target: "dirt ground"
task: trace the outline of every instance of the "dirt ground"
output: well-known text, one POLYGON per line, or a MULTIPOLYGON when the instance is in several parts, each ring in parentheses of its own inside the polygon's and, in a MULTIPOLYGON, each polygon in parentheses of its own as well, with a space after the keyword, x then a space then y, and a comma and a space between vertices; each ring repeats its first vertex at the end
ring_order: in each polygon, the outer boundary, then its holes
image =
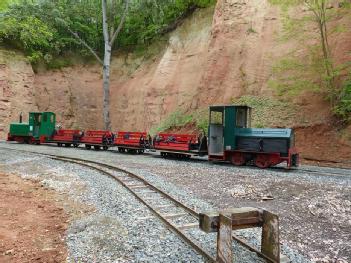
POLYGON ((63 240, 68 221, 68 217, 59 203, 55 201, 55 195, 53 192, 43 188, 37 183, 21 179, 15 175, 4 174, 0 173, 0 253, 0 263, 7 262, 65 262, 67 255, 67 249, 63 240))
POLYGON ((343 131, 344 134, 340 134, 330 125, 316 125, 308 127, 295 127, 296 141, 296 146, 301 154, 301 158, 303 163, 326 166, 337 167, 351 167, 351 142, 349 138, 351 135, 351 126, 343 131))

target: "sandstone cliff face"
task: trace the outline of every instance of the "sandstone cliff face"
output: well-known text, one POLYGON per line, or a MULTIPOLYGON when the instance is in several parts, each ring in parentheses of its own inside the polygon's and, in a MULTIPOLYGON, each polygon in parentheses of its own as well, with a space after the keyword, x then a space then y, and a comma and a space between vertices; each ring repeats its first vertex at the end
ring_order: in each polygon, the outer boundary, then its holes
MULTIPOLYGON (((111 116, 113 130, 147 130, 159 123, 171 113, 177 110, 188 112, 206 107, 212 104, 224 104, 241 95, 274 96, 274 91, 268 87, 268 82, 272 77, 272 67, 276 61, 297 46, 292 40, 284 43, 277 41, 282 29, 282 17, 279 8, 269 4, 267 0, 218 0, 216 7, 197 11, 179 27, 169 34, 165 43, 154 47, 157 51, 151 57, 148 51, 144 56, 132 54, 118 54, 113 57, 111 78, 111 116)), ((4 138, 9 122, 15 120, 21 110, 25 113, 29 110, 52 111, 57 113, 59 122, 66 128, 102 129, 102 75, 100 65, 79 65, 60 70, 40 72, 34 75, 30 66, 20 55, 16 55, 16 59, 10 59, 1 52, 0 57, 0 80, 2 96, 0 98, 0 136, 4 138)), ((329 106, 321 95, 303 95, 293 99, 297 109, 299 122, 293 124, 299 127, 299 136, 304 136, 304 126, 319 125, 330 125, 331 121, 329 106)), ((351 33, 347 31, 334 38, 332 46, 338 61, 351 61, 351 33)), ((332 137, 328 138, 332 145, 338 145, 338 133, 334 132, 332 137)), ((314 151, 308 151, 311 156, 316 157, 321 152, 319 148, 314 151)), ((346 17, 342 22, 349 28, 351 21, 346 17)), ((310 149, 313 145, 300 144, 301 147, 310 149)), ((349 149, 344 155, 351 154, 349 149)), ((287 125, 282 121, 281 126, 287 125)))
POLYGON ((37 110, 37 106, 35 105, 34 86, 34 80, 35 76, 31 66, 22 55, 12 52, 0 50, 0 138, 6 138, 8 129, 9 123, 14 121, 18 121, 20 112, 23 112, 24 120, 25 120, 28 111, 33 111, 37 110))

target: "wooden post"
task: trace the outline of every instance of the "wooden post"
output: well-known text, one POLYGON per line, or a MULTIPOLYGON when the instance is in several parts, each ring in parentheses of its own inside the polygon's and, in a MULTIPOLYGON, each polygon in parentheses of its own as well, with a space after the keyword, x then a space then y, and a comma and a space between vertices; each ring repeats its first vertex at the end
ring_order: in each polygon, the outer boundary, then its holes
POLYGON ((262 216, 263 220, 262 231, 261 248, 261 252, 277 262, 280 262, 280 254, 279 231, 279 220, 278 216, 269 212, 265 210, 263 210, 262 216))
POLYGON ((221 214, 219 214, 219 226, 217 238, 217 262, 222 263, 232 263, 233 258, 232 245, 232 224, 231 215, 221 214))
POLYGON ((232 230, 258 227, 262 227, 261 252, 264 255, 273 262, 281 262, 279 235, 279 220, 278 216, 263 209, 259 209, 250 207, 244 207, 240 208, 235 208, 223 210, 218 212, 214 211, 205 212, 199 214, 199 228, 207 233, 218 232, 217 239, 217 261, 223 263, 232 262, 233 257, 232 246, 232 230))

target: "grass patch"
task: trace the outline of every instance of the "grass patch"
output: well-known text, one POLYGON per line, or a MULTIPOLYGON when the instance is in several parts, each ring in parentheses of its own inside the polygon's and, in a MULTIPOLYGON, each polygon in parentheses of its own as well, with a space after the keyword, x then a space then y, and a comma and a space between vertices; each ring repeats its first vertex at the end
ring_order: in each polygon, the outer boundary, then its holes
POLYGON ((239 98, 231 100, 234 105, 245 105, 249 106, 253 108, 252 119, 251 126, 257 128, 261 128, 291 126, 293 125, 297 112, 293 105, 290 102, 281 100, 274 99, 270 97, 252 96, 243 96, 239 98))
POLYGON ((189 114, 184 111, 185 110, 178 109, 168 115, 159 125, 155 126, 150 129, 150 134, 153 135, 159 132, 165 131, 171 129, 177 128, 181 128, 187 125, 192 124, 196 127, 196 129, 207 134, 208 122, 208 108, 202 109, 189 114))

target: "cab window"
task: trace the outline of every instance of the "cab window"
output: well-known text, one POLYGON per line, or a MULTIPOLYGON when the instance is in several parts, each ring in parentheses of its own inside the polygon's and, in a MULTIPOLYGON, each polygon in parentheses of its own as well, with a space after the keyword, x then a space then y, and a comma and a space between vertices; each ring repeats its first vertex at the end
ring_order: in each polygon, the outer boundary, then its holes
POLYGON ((210 124, 223 124, 223 112, 215 111, 211 111, 210 120, 210 124))
POLYGON ((239 128, 246 128, 247 126, 247 113, 246 108, 237 108, 236 113, 236 127, 239 128))

